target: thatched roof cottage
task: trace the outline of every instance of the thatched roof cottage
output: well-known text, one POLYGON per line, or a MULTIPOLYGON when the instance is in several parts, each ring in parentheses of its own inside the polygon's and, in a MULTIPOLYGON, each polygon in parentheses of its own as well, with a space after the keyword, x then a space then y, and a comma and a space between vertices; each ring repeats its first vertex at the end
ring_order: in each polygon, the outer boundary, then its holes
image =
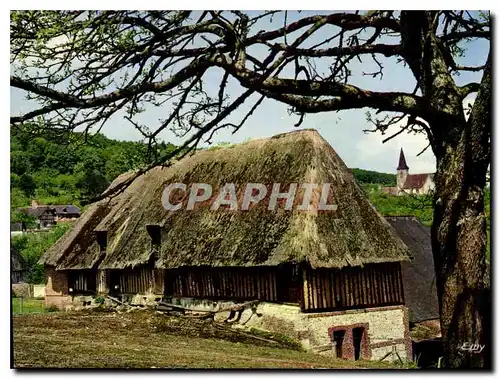
MULTIPOLYGON (((408 260, 408 248, 390 225, 367 200, 344 163, 329 144, 314 130, 302 130, 225 148, 200 151, 168 168, 158 167, 139 177, 120 195, 94 203, 73 226, 41 259, 46 268, 47 282, 46 301, 63 306, 77 295, 108 293, 133 301, 147 297, 183 303, 213 304, 259 300, 258 312, 244 311, 239 320, 247 325, 272 330, 278 329, 301 340, 306 348, 333 350, 338 357, 379 359, 394 348, 402 358, 411 356, 408 327, 408 313, 405 307, 401 263, 408 260), (233 189, 217 200, 209 199, 191 205, 189 191, 197 182, 209 185, 214 195, 228 190, 227 183, 234 183, 233 189), (244 205, 249 183, 260 183, 266 195, 259 201, 244 205), (165 189, 173 183, 184 184, 167 195, 167 202, 178 205, 178 210, 165 209, 165 189), (300 208, 311 183, 319 184, 310 188, 310 206, 300 208), (333 206, 325 210, 311 205, 325 203, 333 206), (237 199, 233 206, 224 205, 233 195, 237 199), (326 182, 329 187, 325 195, 321 189, 326 182)), ((113 186, 128 178, 128 174, 116 179, 113 186)), ((196 197, 205 199, 197 187, 196 197)), ((251 196, 261 194, 252 187, 251 196)))

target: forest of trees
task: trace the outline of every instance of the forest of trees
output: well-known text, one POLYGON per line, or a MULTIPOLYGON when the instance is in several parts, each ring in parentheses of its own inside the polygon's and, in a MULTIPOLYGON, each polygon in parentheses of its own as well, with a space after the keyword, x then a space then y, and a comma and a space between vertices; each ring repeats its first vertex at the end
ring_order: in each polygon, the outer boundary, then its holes
POLYGON ((357 181, 361 183, 379 184, 385 186, 396 186, 396 174, 381 173, 376 171, 365 170, 357 168, 353 168, 352 171, 357 181))
MULTIPOLYGON (((93 197, 100 194, 119 174, 142 167, 150 161, 146 144, 136 142, 112 140, 101 134, 92 135, 86 142, 83 135, 76 133, 66 137, 59 135, 53 137, 49 134, 33 136, 25 130, 13 129, 11 131, 11 171, 10 175, 11 191, 11 222, 25 221, 29 226, 35 223, 35 219, 16 209, 30 205, 32 199, 36 199, 42 204, 73 204, 85 209, 85 204, 93 197)), ((14 248, 19 251, 29 266, 28 281, 32 283, 43 283, 43 268, 37 262, 41 255, 71 227, 71 223, 59 223, 48 232, 38 233, 29 233, 12 237, 11 241, 14 248)), ((174 148, 172 144, 160 143, 156 148, 155 154, 163 154, 174 148)))
MULTIPOLYGON (((146 145, 138 142, 112 140, 101 134, 92 135, 86 142, 83 134, 76 133, 65 137, 60 135, 54 136, 48 134, 33 136, 26 132, 12 129, 11 136, 11 215, 12 221, 20 221, 24 217, 14 210, 19 207, 28 206, 32 199, 36 199, 42 204, 74 204, 81 207, 90 199, 102 193, 117 176, 125 172, 136 169, 146 164, 150 159, 146 145)), ((161 154, 174 148, 171 144, 161 143, 156 148, 155 154, 161 154)))

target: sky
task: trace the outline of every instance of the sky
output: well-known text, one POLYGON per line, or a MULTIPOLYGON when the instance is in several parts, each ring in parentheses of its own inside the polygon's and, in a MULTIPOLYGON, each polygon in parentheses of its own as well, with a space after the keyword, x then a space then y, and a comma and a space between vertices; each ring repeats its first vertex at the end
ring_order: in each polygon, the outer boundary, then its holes
MULTIPOLYGON (((348 166, 383 172, 392 173, 396 171, 400 148, 404 149, 410 173, 435 172, 435 158, 430 148, 421 155, 416 157, 428 144, 426 137, 422 134, 414 135, 402 134, 386 143, 381 141, 400 129, 394 125, 384 136, 379 133, 366 133, 362 130, 372 129, 372 125, 366 120, 366 109, 352 110, 307 115, 299 128, 294 126, 298 120, 297 116, 288 114, 286 106, 267 98, 238 132, 233 134, 231 130, 221 130, 213 137, 213 143, 224 142, 238 143, 252 139, 267 137, 299 129, 313 128, 317 130, 332 146, 348 166)), ((373 63, 358 64, 353 66, 353 76, 350 83, 366 89, 381 91, 413 91, 415 81, 409 69, 396 61, 394 57, 382 60, 384 67, 384 75, 382 80, 361 75, 362 71, 368 72, 373 71, 373 63)), ((114 117, 102 128, 102 133, 111 138, 121 140, 141 140, 142 136, 128 121, 114 117)), ((459 64, 475 66, 485 62, 488 51, 487 41, 478 41, 469 44, 465 57, 459 60, 459 64)), ((11 88, 11 115, 18 114, 34 107, 26 100, 24 91, 11 88)), ((160 118, 168 114, 168 109, 157 108, 141 114, 141 123, 148 125, 157 125, 160 118)), ((456 78, 457 84, 461 85, 471 81, 480 81, 481 73, 466 72, 456 78)), ((217 88, 219 75, 215 72, 206 74, 206 86, 217 88)), ((177 138, 172 132, 164 132, 161 136, 164 141, 179 144, 185 140, 177 138)), ((283 26, 283 17, 275 17, 271 25, 267 24, 267 29, 283 26)), ((295 18, 307 16, 314 12, 303 12, 299 14, 289 13, 288 18, 289 22, 295 18)), ((234 113, 235 120, 241 119, 245 114, 246 107, 238 110, 234 113)), ((236 82, 232 82, 230 88, 232 94, 242 93, 236 82)), ((315 38, 319 39, 332 32, 326 27, 315 38)), ((386 43, 398 43, 394 40, 386 43)))

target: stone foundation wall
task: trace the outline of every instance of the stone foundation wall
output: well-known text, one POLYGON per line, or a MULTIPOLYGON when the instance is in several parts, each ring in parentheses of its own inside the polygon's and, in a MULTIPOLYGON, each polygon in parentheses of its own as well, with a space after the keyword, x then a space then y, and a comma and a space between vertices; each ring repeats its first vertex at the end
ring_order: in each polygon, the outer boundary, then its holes
MULTIPOLYGON (((312 346, 321 346, 332 344, 332 333, 337 327, 346 326, 348 330, 358 326, 366 328, 366 341, 367 345, 366 358, 376 360, 383 358, 387 353, 392 351, 394 346, 401 359, 412 359, 411 344, 411 340, 409 332, 409 324, 408 309, 403 306, 391 306, 389 307, 371 308, 360 310, 354 310, 325 313, 307 314, 309 334, 309 344, 312 346)), ((348 354, 348 359, 353 354, 348 354)))
POLYGON ((122 301, 134 305, 150 305, 158 301, 162 298, 161 295, 157 295, 153 293, 145 293, 143 294, 122 294, 121 297, 122 301))
MULTIPOLYGON (((271 303, 259 303, 255 309, 245 309, 238 318, 236 314, 235 328, 255 328, 286 335, 300 342, 306 350, 310 350, 334 356, 332 334, 336 330, 346 330, 346 340, 352 339, 352 329, 356 327, 365 327, 361 357, 365 359, 377 360, 382 358, 395 347, 399 355, 403 360, 412 358, 408 313, 407 307, 401 306, 393 306, 333 312, 303 313, 298 305, 291 305, 271 303)), ((195 309, 216 310, 226 308, 237 303, 230 301, 221 302, 188 298, 174 298, 170 302, 195 309)), ((352 349, 352 341, 346 341, 344 349, 343 358, 354 359, 354 353, 352 349)), ((223 321, 229 316, 229 312, 216 313, 216 320, 223 321)), ((391 359, 397 359, 396 355, 391 359)))

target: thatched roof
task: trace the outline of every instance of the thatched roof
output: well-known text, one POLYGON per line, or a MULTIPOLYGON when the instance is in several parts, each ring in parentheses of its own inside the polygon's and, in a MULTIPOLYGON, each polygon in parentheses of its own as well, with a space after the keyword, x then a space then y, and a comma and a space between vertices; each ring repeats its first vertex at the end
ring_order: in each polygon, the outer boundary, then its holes
MULTIPOLYGON (((335 267, 354 266, 371 263, 406 260, 408 248, 368 201, 344 163, 326 141, 315 130, 303 130, 220 149, 200 151, 168 168, 158 167, 139 177, 120 195, 109 201, 101 201, 91 206, 76 223, 73 230, 56 243, 42 258, 41 262, 62 269, 90 268, 94 267, 116 269, 136 266, 148 262, 152 254, 151 239, 145 225, 161 225, 161 250, 156 265, 159 269, 193 265, 236 266, 276 265, 287 262, 305 262, 314 267, 335 267), (264 183, 270 187, 274 183, 281 183, 281 192, 286 191, 290 183, 331 183, 329 203, 337 204, 338 210, 316 212, 284 209, 279 206, 274 212, 267 209, 268 201, 263 200, 248 211, 231 211, 224 207, 212 212, 207 205, 190 210, 166 211, 161 203, 162 193, 167 184, 178 183, 207 183, 212 185, 214 198, 225 183, 235 183, 240 205, 246 183, 264 183), (99 257, 94 230, 107 231, 107 250, 105 257, 99 257)), ((117 179, 113 185, 121 181, 123 177, 117 179)))
POLYGON ((25 260, 19 252, 15 248, 11 246, 10 248, 11 258, 11 265, 12 271, 26 271, 28 268, 27 264, 25 260))
POLYGON ((432 252, 430 228, 423 225, 414 216, 400 216, 396 217, 386 217, 387 221, 391 224, 401 238, 410 249, 410 255, 414 258, 410 261, 402 264, 404 286, 405 300, 410 312, 410 322, 419 322, 439 318, 439 313, 434 264, 432 252))

